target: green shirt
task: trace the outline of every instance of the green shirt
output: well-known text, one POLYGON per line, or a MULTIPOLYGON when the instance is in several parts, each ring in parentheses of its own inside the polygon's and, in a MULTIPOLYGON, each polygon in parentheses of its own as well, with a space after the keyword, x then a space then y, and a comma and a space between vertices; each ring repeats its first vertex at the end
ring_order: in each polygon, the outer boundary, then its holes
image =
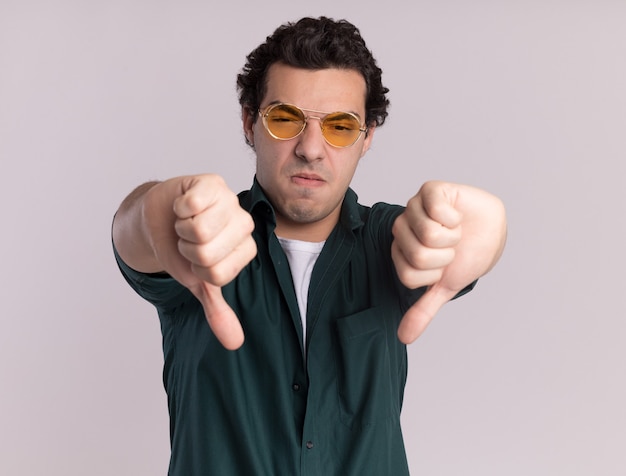
POLYGON ((407 372, 406 348, 397 338, 397 328, 404 311, 423 294, 423 289, 411 291, 399 284, 391 258, 392 224, 404 208, 380 203, 370 208, 359 204, 353 190, 347 190, 339 223, 327 240, 313 270, 308 297, 306 348, 302 342, 302 326, 288 262, 274 232, 276 215, 256 180, 251 190, 240 194, 240 204, 253 215, 258 254, 233 282, 223 288, 223 296, 240 318, 246 337, 244 345, 236 351, 225 350, 210 331, 201 306, 191 293, 172 278, 135 272, 117 258, 123 274, 137 292, 157 307, 163 336, 164 380, 170 414, 171 442, 170 476, 240 475, 373 476, 400 476, 409 474, 400 425, 400 415, 407 372))

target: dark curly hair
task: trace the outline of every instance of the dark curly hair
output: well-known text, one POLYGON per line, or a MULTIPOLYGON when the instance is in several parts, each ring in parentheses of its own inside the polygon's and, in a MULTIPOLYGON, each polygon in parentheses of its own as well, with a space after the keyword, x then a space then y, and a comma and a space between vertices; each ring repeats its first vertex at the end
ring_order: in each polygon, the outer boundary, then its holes
POLYGON ((270 37, 247 56, 247 61, 241 72, 237 77, 237 87, 240 105, 254 112, 259 109, 261 101, 266 92, 268 70, 271 65, 278 62, 294 67, 314 70, 329 68, 351 69, 360 72, 365 80, 367 89, 366 104, 366 124, 379 126, 383 124, 388 114, 389 101, 386 96, 389 90, 382 83, 382 72, 356 26, 345 20, 335 20, 325 17, 313 18, 305 17, 294 23, 290 22, 278 27, 270 37))

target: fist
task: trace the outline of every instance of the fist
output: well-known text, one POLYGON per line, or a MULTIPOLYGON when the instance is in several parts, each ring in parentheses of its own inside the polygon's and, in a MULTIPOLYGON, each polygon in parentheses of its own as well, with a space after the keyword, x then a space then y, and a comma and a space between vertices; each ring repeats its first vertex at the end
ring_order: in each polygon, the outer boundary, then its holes
POLYGON ((503 204, 498 198, 482 190, 470 186, 440 182, 427 182, 408 203, 405 211, 396 220, 392 229, 394 240, 392 247, 392 257, 400 281, 409 288, 429 287, 423 296, 407 311, 400 324, 397 334, 403 343, 413 342, 424 330, 441 307, 463 289, 491 269, 502 253, 506 237, 506 220, 503 204))
POLYGON ((256 256, 256 245, 251 234, 254 228, 253 218, 240 207, 237 196, 228 188, 222 178, 216 175, 201 175, 173 179, 162 183, 149 190, 144 201, 145 218, 155 255, 165 271, 190 290, 202 304, 209 325, 220 342, 228 349, 235 349, 241 346, 244 340, 243 330, 237 317, 222 297, 221 287, 231 281, 256 256), (163 210, 168 211, 164 217, 163 210))
POLYGON ((174 228, 178 239, 177 244, 178 251, 191 265, 191 271, 195 277, 216 286, 223 286, 236 277, 241 270, 256 254, 256 246, 251 234, 254 228, 252 217, 240 207, 237 196, 226 185, 222 178, 216 175, 203 175, 186 178, 181 183, 181 194, 173 201, 173 210, 176 217, 174 228))

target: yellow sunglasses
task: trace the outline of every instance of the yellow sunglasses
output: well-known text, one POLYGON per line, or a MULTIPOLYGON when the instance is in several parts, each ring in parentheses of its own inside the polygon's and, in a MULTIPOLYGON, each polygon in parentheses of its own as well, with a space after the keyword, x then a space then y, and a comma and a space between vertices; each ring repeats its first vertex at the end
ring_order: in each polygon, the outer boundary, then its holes
POLYGON ((367 131, 357 115, 349 112, 337 112, 327 113, 320 111, 305 109, 286 103, 275 103, 259 111, 265 128, 272 137, 279 140, 289 140, 295 138, 303 132, 307 124, 308 119, 314 118, 319 120, 322 134, 326 142, 332 146, 342 148, 351 146, 358 140, 362 133, 367 131), (318 115, 311 115, 305 113, 313 113, 318 115))

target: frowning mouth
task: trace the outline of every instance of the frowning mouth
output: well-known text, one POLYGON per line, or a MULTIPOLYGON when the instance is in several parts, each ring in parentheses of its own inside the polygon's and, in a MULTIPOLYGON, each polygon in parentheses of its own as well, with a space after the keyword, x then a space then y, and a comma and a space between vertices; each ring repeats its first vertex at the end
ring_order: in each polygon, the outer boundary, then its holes
POLYGON ((326 182, 319 176, 315 174, 300 173, 292 176, 291 179, 295 184, 303 186, 320 186, 326 182))

